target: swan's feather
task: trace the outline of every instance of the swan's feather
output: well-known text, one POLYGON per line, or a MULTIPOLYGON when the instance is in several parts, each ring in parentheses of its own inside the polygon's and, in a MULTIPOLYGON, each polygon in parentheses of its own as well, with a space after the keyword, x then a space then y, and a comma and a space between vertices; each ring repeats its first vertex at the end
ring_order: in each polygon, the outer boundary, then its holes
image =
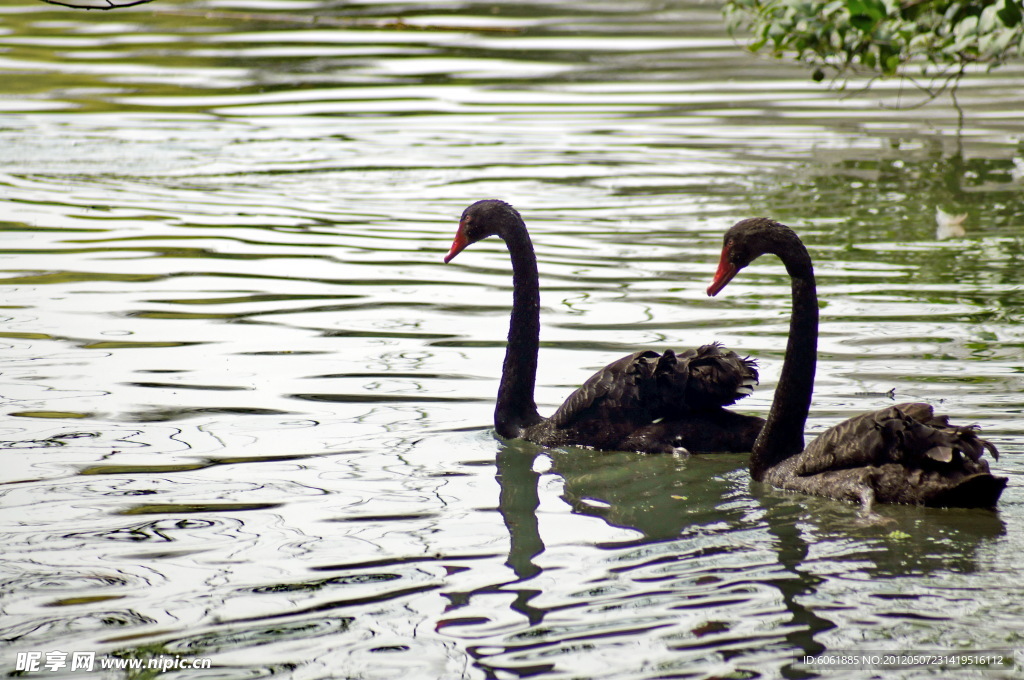
POLYGON ((550 419, 556 427, 571 427, 582 421, 595 420, 634 423, 639 426, 650 424, 661 418, 671 418, 719 409, 732 404, 748 394, 758 378, 756 363, 714 343, 678 353, 670 349, 661 354, 648 350, 628 355, 599 370, 571 395, 550 419))
POLYGON ((837 424, 812 441, 802 452, 779 466, 769 474, 770 481, 779 487, 852 500, 867 489, 878 502, 932 505, 969 505, 975 507, 994 507, 1007 479, 992 476, 984 452, 999 456, 996 446, 978 436, 976 427, 951 425, 947 416, 934 413, 930 404, 906 403, 859 415, 837 424), (981 491, 989 495, 974 495, 981 491))
POLYGON ((974 466, 988 468, 982 457, 986 449, 997 455, 994 445, 980 438, 975 427, 950 425, 947 416, 934 414, 932 407, 924 403, 906 403, 858 415, 832 427, 809 444, 799 456, 798 474, 806 476, 829 470, 895 463, 911 468, 929 469, 940 465, 963 466, 967 460, 974 466))

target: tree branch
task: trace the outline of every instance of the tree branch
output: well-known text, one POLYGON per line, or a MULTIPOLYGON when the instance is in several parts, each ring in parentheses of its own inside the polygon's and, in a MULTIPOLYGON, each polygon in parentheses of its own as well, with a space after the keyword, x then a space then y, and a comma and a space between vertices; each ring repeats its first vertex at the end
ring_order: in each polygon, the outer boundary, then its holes
POLYGON ((131 7, 149 2, 153 0, 40 0, 43 2, 75 9, 95 10, 108 10, 131 7))

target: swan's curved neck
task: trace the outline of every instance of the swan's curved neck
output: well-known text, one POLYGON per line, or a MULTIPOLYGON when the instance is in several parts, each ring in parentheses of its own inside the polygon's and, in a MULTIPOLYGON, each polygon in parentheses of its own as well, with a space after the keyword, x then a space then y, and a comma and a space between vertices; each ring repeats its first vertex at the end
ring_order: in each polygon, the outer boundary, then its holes
POLYGON ((759 482, 769 469, 786 459, 801 452, 804 447, 804 430, 811 403, 817 358, 818 308, 815 279, 810 257, 802 243, 795 237, 776 253, 784 262, 791 278, 792 288, 792 307, 789 336, 783 367, 766 423, 754 445, 751 460, 751 476, 759 482))
POLYGON ((509 249, 513 273, 513 301, 507 347, 495 410, 494 422, 497 433, 503 437, 514 438, 521 436, 524 429, 542 420, 537 410, 534 397, 539 347, 540 311, 539 275, 533 246, 524 224, 520 221, 500 234, 509 249))

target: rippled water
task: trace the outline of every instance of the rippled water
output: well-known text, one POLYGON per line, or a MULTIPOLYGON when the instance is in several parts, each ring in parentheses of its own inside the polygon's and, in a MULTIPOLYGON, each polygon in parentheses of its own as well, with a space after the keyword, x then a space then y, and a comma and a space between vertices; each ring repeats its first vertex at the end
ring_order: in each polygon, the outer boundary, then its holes
MULTIPOLYGON (((717 5, 697 2, 488 3, 157 2, 114 12, 87 12, 16 0, 0 8, 0 277, 3 298, 0 647, 6 673, 15 673, 18 652, 90 651, 113 657, 211 659, 211 670, 172 670, 170 677, 415 678, 798 678, 819 675, 796 663, 803 654, 829 650, 1024 650, 1022 575, 1024 284, 1024 69, 1018 64, 967 79, 958 94, 963 123, 947 97, 912 111, 891 106, 921 100, 909 86, 881 84, 870 95, 844 96, 812 83, 801 68, 745 54, 725 32, 717 5), (676 457, 546 449, 496 439, 489 425, 507 328, 511 281, 501 242, 485 241, 443 266, 460 210, 481 197, 501 197, 520 207, 533 233, 542 275, 543 333, 537 401, 548 412, 597 367, 640 347, 689 346, 718 339, 761 360, 763 383, 744 411, 765 414, 781 362, 788 322, 788 283, 779 264, 761 261, 717 299, 705 297, 724 229, 741 216, 769 214, 800 230, 816 258, 823 309, 819 375, 809 430, 899 400, 926 399, 982 426, 1004 454, 995 467, 1011 479, 998 513, 883 507, 880 522, 845 504, 779 493, 750 483, 743 455, 676 457), (966 214, 967 237, 937 241, 935 208, 966 214)), ((950 677, 932 666, 886 672, 886 678, 950 677)), ((819 671, 835 679, 878 677, 870 670, 819 671)), ((66 668, 27 676, 83 676, 66 668)))

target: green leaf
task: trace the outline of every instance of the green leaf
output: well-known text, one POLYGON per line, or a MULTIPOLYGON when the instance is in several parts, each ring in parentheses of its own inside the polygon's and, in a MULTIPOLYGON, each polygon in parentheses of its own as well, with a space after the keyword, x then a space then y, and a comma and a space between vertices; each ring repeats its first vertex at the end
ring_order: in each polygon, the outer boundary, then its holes
POLYGON ((850 13, 851 17, 865 16, 874 21, 880 20, 886 16, 886 11, 884 3, 880 0, 847 0, 847 7, 850 13))
POLYGON ((858 15, 851 16, 850 20, 851 24, 863 33, 870 33, 876 22, 866 15, 860 14, 858 15))
POLYGON ((983 35, 995 30, 997 25, 1002 20, 997 20, 997 7, 994 5, 990 5, 982 11, 979 19, 978 30, 983 35))
POLYGON ((960 38, 971 36, 977 33, 979 21, 977 15, 971 15, 966 17, 955 26, 955 34, 960 38))
POLYGON ((1003 7, 997 13, 1004 25, 1011 28, 1020 24, 1022 20, 1022 13, 1021 9, 1018 5, 1019 0, 1004 0, 1003 7))

